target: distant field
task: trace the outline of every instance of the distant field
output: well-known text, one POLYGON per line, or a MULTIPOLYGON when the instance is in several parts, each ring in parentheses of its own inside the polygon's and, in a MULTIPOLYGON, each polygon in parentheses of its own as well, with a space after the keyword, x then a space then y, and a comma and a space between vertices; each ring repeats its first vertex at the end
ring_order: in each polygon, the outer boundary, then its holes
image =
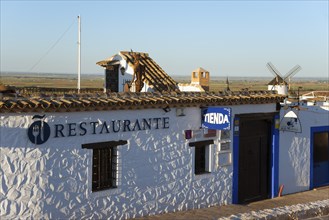
MULTIPOLYGON (((230 81, 230 89, 234 91, 243 89, 254 90, 267 90, 268 88, 267 84, 271 80, 254 80, 251 79, 247 80, 234 80, 230 81)), ((313 81, 306 81, 302 80, 300 81, 292 81, 290 84, 290 90, 295 91, 297 91, 299 86, 300 88, 301 86, 300 91, 305 92, 312 91, 329 90, 328 86, 328 82, 315 80, 313 81)), ((210 88, 212 91, 216 91, 221 90, 226 87, 226 85, 225 81, 218 81, 216 80, 211 82, 211 86, 210 88)))
MULTIPOLYGON (((22 74, 7 74, 2 73, 0 77, 0 84, 9 85, 17 87, 32 87, 30 86, 40 87, 73 88, 77 88, 77 75, 69 74, 28 74, 30 75, 22 74)), ((257 78, 247 77, 231 77, 229 80, 231 90, 235 91, 243 89, 254 90, 267 90, 267 84, 272 78, 261 77, 257 78)), ((320 90, 329 90, 328 84, 328 80, 324 79, 314 79, 297 78, 291 81, 291 90, 296 91, 299 87, 303 87, 299 90, 303 93, 304 92, 320 90)), ((81 88, 103 88, 104 76, 98 75, 81 75, 81 88)), ((226 78, 222 77, 212 77, 210 88, 211 91, 221 91, 226 88, 226 78)), ((190 83, 190 76, 174 76, 173 78, 180 83, 190 83)))
MULTIPOLYGON (((22 74, 12 75, 6 74, 2 74, 0 79, 0 83, 17 87, 45 87, 68 88, 77 88, 77 76, 70 74, 49 74, 31 75, 27 76, 22 74)), ((99 76, 93 76, 87 75, 85 76, 81 76, 81 87, 90 88, 103 88, 103 77, 99 76)))

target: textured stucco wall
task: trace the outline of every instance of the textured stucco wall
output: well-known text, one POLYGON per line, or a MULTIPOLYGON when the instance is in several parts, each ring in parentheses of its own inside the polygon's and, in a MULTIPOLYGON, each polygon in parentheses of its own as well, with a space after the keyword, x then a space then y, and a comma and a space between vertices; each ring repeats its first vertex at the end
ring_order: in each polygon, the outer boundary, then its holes
POLYGON ((58 113, 46 114, 46 121, 49 125, 87 121, 99 121, 119 119, 130 119, 156 117, 169 117, 170 129, 164 129, 116 133, 59 138, 54 138, 54 132, 46 143, 36 146, 27 139, 27 128, 33 122, 32 115, 5 114, 1 116, 0 193, 0 207, 1 219, 10 219, 18 216, 22 218, 56 218, 81 217, 123 219, 132 217, 186 209, 199 208, 222 203, 231 203, 231 181, 232 171, 231 167, 216 169, 210 174, 199 176, 194 175, 192 166, 193 150, 185 139, 183 129, 200 129, 200 108, 189 108, 185 111, 186 117, 176 117, 175 109, 168 113, 160 110, 97 112, 67 113, 58 113), (82 149, 81 145, 85 143, 99 142, 112 140, 128 140, 128 145, 118 146, 119 156, 119 188, 91 193, 91 182, 92 150, 82 149))
MULTIPOLYGON (((200 108, 185 108, 185 116, 177 118, 175 108, 166 114, 162 109, 149 110, 58 113, 46 113, 46 121, 49 125, 85 122, 97 122, 116 120, 162 117, 169 117, 169 129, 156 129, 140 131, 96 134, 92 135, 89 127, 88 135, 55 138, 53 130, 47 143, 35 146, 27 139, 27 129, 33 121, 32 114, 5 114, 1 115, 0 140, 0 219, 24 218, 96 218, 126 219, 139 216, 206 207, 219 204, 229 204, 232 200, 232 164, 227 166, 218 166, 217 149, 218 137, 214 137, 215 143, 211 147, 211 173, 202 175, 194 175, 194 148, 188 146, 189 142, 203 140, 202 135, 190 140, 185 140, 184 130, 199 130, 201 121, 200 108), (119 157, 119 183, 118 188, 96 192, 91 192, 91 184, 92 150, 82 149, 81 144, 108 141, 127 140, 129 144, 118 147, 119 157)), ((232 106, 232 114, 275 111, 275 104, 257 105, 232 106)))
MULTIPOLYGON (((310 184, 310 145, 311 127, 328 126, 329 122, 328 110, 323 109, 317 106, 303 106, 300 111, 294 110, 300 121, 302 128, 302 132, 300 133, 280 131, 279 166, 279 185, 283 184, 284 186, 283 194, 287 194, 309 190, 310 184)), ((280 118, 282 118, 289 110, 282 109, 280 113, 280 118)))

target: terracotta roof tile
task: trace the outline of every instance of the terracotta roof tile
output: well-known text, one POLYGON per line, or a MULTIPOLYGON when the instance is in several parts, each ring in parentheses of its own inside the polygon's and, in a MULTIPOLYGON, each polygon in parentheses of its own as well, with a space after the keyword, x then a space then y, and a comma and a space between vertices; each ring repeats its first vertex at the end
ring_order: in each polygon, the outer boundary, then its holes
POLYGON ((160 93, 115 93, 99 95, 96 97, 90 94, 77 94, 70 97, 64 95, 61 97, 52 98, 48 97, 19 97, 17 98, 7 97, 0 100, 0 112, 38 112, 87 111, 109 110, 126 109, 142 109, 163 107, 167 106, 174 107, 203 106, 214 106, 252 104, 275 103, 283 101, 285 96, 276 94, 272 91, 251 91, 247 92, 233 92, 229 95, 221 92, 208 92, 204 93, 196 92, 182 92, 160 93))

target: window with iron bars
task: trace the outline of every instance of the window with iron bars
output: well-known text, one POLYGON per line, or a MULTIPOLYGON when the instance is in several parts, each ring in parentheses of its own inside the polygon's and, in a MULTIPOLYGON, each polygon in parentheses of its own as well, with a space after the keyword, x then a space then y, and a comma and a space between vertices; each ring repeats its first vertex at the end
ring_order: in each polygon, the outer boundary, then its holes
POLYGON ((121 140, 117 141, 112 141, 93 143, 83 144, 81 148, 91 149, 93 150, 92 155, 92 191, 94 192, 113 188, 117 188, 118 182, 117 176, 120 176, 118 170, 118 163, 119 159, 118 154, 118 146, 127 144, 127 141, 121 140))
POLYGON ((116 184, 117 164, 117 151, 116 147, 108 147, 110 148, 105 148, 93 149, 92 174, 92 191, 96 191, 113 188, 116 188, 116 184))

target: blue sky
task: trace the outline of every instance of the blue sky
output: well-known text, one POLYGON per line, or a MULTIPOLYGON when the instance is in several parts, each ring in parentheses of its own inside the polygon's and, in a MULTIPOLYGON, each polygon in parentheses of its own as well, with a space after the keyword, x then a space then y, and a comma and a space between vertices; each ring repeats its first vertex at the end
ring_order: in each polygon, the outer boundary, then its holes
POLYGON ((11 1, 1 0, 1 71, 72 73, 77 72, 77 38, 78 32, 77 15, 81 15, 82 29, 82 73, 103 73, 103 69, 95 63, 121 51, 130 50, 146 52, 170 75, 188 75, 199 66, 209 71, 213 76, 272 76, 266 67, 266 63, 271 61, 283 75, 298 63, 303 68, 295 77, 328 77, 328 1, 11 1), (54 48, 50 48, 60 39, 54 48))

